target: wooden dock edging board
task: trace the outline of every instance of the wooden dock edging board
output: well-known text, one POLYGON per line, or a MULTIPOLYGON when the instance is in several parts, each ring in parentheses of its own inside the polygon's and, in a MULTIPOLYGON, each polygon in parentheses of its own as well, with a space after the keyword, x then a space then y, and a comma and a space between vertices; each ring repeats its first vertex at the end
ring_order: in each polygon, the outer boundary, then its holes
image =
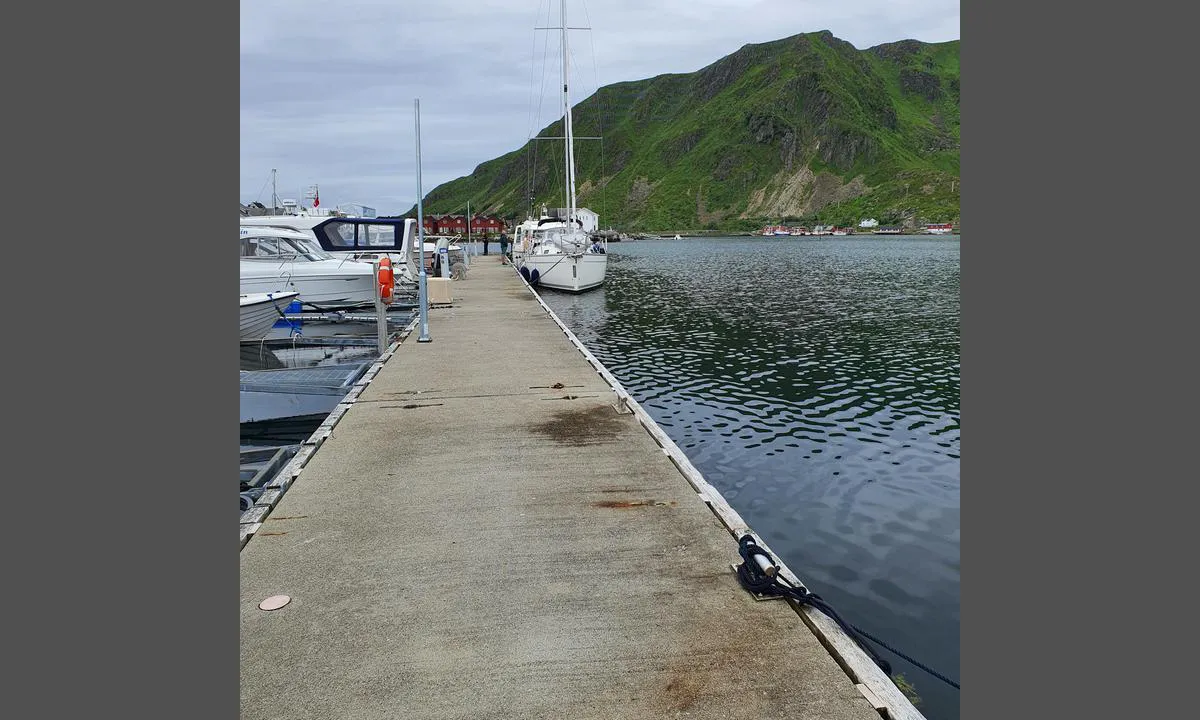
POLYGON ((346 396, 308 438, 303 441, 299 450, 265 486, 266 490, 253 506, 241 514, 239 525, 239 546, 242 550, 262 525, 262 522, 299 475, 311 456, 332 433, 333 428, 355 402, 363 390, 375 376, 383 365, 394 356, 396 350, 414 330, 419 321, 419 316, 415 314, 404 328, 399 331, 384 352, 352 387, 346 396))

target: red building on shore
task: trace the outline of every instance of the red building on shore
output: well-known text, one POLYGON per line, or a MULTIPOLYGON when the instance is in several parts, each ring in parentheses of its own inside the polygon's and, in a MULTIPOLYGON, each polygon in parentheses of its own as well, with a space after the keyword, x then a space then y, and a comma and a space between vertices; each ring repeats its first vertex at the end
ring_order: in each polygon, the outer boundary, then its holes
MULTIPOLYGON (((468 228, 467 217, 463 215, 446 214, 427 216, 423 218, 424 230, 427 235, 459 235, 466 236, 468 228)), ((470 229, 472 237, 494 236, 505 230, 505 222, 495 215, 475 215, 470 220, 470 229)))

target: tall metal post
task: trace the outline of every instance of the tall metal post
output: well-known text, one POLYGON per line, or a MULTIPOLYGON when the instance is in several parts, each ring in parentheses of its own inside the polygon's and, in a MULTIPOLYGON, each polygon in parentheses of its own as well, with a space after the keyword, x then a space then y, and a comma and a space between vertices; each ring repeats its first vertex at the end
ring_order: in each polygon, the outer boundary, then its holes
POLYGON ((417 202, 418 216, 417 220, 419 257, 419 303, 420 333, 417 342, 430 342, 428 319, 428 292, 424 253, 423 206, 423 195, 421 175, 421 155, 419 99, 414 99, 414 109, 416 148, 417 202))
POLYGON ((377 348, 381 357, 386 350, 388 333, 387 326, 387 310, 380 291, 379 275, 380 263, 380 259, 375 259, 372 264, 376 281, 375 305, 377 320, 377 348))
POLYGON ((563 68, 562 72, 564 93, 564 128, 566 155, 566 174, 567 184, 566 191, 568 202, 567 224, 569 233, 574 230, 574 222, 576 210, 575 203, 575 173, 573 153, 573 133, 570 96, 568 82, 569 75, 567 14, 565 8, 565 0, 560 3, 563 56, 563 68))
POLYGON ((473 243, 471 235, 471 216, 469 199, 467 201, 467 242, 463 252, 464 261, 464 268, 470 269, 469 256, 473 251, 473 243))

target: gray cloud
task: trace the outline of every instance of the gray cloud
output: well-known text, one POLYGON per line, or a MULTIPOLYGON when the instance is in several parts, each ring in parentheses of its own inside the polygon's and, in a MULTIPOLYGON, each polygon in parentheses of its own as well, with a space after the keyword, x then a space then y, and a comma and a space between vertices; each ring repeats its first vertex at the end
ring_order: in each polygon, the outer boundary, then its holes
MULTIPOLYGON (((562 116, 557 91, 560 56, 557 33, 533 28, 558 25, 558 5, 546 0, 462 0, 447 2, 344 0, 334 6, 314 0, 257 0, 241 3, 241 200, 270 202, 270 170, 277 168, 280 197, 297 197, 303 187, 318 183, 323 206, 359 202, 387 213, 405 211, 417 201, 413 99, 421 99, 422 191, 469 173, 480 163, 520 147, 531 134, 562 116)), ((743 46, 825 29, 860 48, 910 38, 933 43, 959 38, 958 0, 716 0, 594 0, 590 3, 568 1, 568 26, 591 26, 591 31, 571 31, 573 103, 606 84, 698 70, 743 46)))

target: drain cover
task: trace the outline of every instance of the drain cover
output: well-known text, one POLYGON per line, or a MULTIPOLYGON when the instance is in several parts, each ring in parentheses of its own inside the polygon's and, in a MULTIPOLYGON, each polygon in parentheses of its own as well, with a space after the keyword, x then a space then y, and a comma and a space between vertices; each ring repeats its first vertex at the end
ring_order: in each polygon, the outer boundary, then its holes
POLYGON ((290 602, 291 598, 286 595, 275 595, 267 598, 260 602, 259 607, 261 610, 268 611, 276 610, 282 608, 290 602))

